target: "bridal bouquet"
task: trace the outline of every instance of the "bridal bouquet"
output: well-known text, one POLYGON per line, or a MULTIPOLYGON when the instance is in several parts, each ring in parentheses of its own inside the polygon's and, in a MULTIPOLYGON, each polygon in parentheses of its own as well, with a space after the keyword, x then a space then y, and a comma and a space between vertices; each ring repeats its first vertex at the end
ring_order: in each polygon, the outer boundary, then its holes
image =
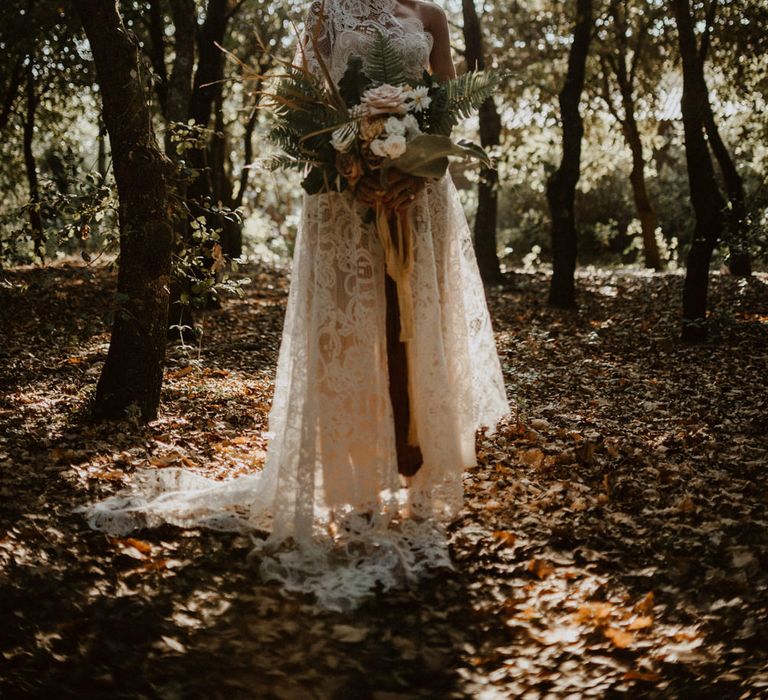
POLYGON ((337 87, 318 53, 314 52, 325 78, 320 78, 303 66, 289 65, 285 74, 278 76, 276 90, 266 93, 268 100, 263 104, 273 112, 276 122, 268 136, 284 152, 262 162, 269 169, 297 168, 304 172, 303 187, 310 194, 350 189, 355 191, 363 178, 374 177, 385 186, 390 168, 415 179, 440 178, 447 169, 449 156, 468 157, 490 166, 490 161, 482 148, 466 140, 453 141, 450 136, 454 125, 478 108, 498 87, 503 76, 497 72, 473 71, 452 80, 438 82, 425 70, 419 80, 408 79, 399 51, 383 34, 377 33, 367 57, 352 56, 337 87))
POLYGON ((398 49, 382 32, 377 34, 366 57, 352 56, 338 85, 334 82, 311 36, 321 76, 304 66, 288 65, 284 74, 270 77, 277 82, 273 91, 261 91, 267 97, 262 106, 271 110, 276 121, 268 136, 283 152, 261 162, 266 169, 300 169, 304 175, 302 186, 310 194, 349 191, 367 207, 366 220, 374 221, 384 250, 387 271, 397 284, 401 322, 400 339, 406 343, 412 336, 413 312, 409 277, 413 264, 412 238, 408 209, 427 179, 444 176, 451 157, 471 158, 491 167, 490 160, 482 148, 468 141, 451 139, 452 128, 493 94, 504 76, 497 72, 471 71, 454 80, 438 81, 426 70, 419 79, 409 78, 398 49))

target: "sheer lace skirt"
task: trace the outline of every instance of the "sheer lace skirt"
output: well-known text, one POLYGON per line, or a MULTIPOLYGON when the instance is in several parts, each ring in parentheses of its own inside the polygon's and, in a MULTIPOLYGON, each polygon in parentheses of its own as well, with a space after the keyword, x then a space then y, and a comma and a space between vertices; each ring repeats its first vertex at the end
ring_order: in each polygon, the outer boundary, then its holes
POLYGON ((92 526, 115 534, 164 522, 229 530, 269 532, 266 550, 258 539, 262 576, 280 580, 286 588, 313 592, 326 607, 352 607, 378 584, 386 588, 436 566, 451 566, 441 526, 457 513, 462 503, 462 471, 475 463, 475 429, 486 425, 493 433, 499 420, 510 413, 501 368, 467 222, 450 174, 427 184, 410 208, 415 260, 411 283, 415 311, 411 358, 413 406, 424 466, 406 483, 398 473, 387 361, 385 271, 383 253, 374 225, 364 222, 365 209, 348 193, 305 195, 292 266, 291 281, 269 421, 270 440, 263 472, 219 483, 180 469, 149 470, 135 476, 129 489, 86 509, 92 526), (329 555, 340 547, 346 552, 346 565, 329 555))

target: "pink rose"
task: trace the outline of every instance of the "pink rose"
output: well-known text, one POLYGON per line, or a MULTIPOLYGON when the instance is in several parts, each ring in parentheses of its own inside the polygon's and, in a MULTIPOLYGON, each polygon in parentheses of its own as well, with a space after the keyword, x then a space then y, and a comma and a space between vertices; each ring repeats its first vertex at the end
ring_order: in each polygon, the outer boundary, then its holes
POLYGON ((361 96, 361 112, 366 115, 393 114, 405 114, 408 110, 405 94, 401 87, 387 84, 383 84, 377 87, 369 89, 361 96))

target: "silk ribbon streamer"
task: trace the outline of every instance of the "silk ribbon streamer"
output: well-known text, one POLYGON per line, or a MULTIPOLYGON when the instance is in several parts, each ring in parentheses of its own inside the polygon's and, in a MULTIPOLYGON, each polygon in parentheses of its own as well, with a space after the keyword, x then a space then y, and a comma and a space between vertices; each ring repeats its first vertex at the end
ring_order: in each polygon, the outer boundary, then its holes
POLYGON ((412 230, 411 230, 408 207, 399 208, 393 212, 387 208, 381 199, 377 199, 375 212, 376 227, 384 251, 386 271, 396 284, 400 321, 399 340, 405 344, 408 385, 409 415, 408 443, 413 446, 418 445, 418 439, 414 406, 414 391, 412 354, 413 350, 414 317, 413 300, 410 277, 414 264, 412 230), (391 226, 390 217, 394 213, 395 226, 391 226))

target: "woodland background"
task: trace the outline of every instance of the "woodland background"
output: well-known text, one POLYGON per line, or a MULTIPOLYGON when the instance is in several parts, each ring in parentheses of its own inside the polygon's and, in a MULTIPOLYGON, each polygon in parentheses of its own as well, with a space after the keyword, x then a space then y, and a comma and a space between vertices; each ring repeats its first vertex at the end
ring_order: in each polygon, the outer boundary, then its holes
POLYGON ((203 697, 418 697, 616 695, 663 697, 759 696, 768 686, 768 436, 768 2, 764 0, 541 0, 445 3, 458 71, 476 65, 510 70, 510 80, 462 129, 497 156, 497 171, 451 167, 469 218, 515 416, 495 437, 479 436, 478 467, 466 473, 467 508, 450 533, 458 570, 412 589, 378 598, 354 616, 327 615, 254 579, 246 538, 165 528, 122 539, 88 531, 71 508, 117 489, 136 467, 185 466, 219 478, 261 468, 301 192, 295 177, 246 166, 269 154, 267 114, 258 110, 255 75, 276 69, 273 54, 291 56, 306 4, 252 0, 5 0, 0 9, 0 678, 0 694, 8 696, 203 697))

